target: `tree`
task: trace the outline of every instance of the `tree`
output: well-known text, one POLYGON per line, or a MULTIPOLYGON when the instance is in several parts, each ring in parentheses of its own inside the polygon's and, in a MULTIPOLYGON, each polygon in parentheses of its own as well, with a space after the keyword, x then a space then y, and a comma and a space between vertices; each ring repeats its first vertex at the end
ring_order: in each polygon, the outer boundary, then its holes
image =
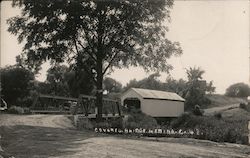
POLYGON ((68 71, 68 67, 64 65, 59 65, 57 64, 49 69, 48 69, 47 73, 47 77, 45 82, 49 85, 48 89, 47 89, 49 94, 57 95, 62 96, 69 96, 69 88, 67 82, 65 78, 65 75, 68 71))
POLYGON ((16 58, 16 64, 14 64, 18 67, 19 67, 29 70, 36 75, 36 73, 37 75, 42 68, 41 67, 41 60, 40 62, 32 63, 28 63, 28 62, 25 58, 24 54, 20 54, 22 55, 17 55, 16 58))
POLYGON ((28 70, 20 67, 14 66, 7 66, 9 67, 2 68, 0 69, 1 79, 1 85, 2 91, 1 89, 1 94, 4 99, 8 104, 9 105, 22 104, 25 102, 23 102, 29 95, 30 90, 32 89, 32 85, 34 80, 34 74, 28 70))
POLYGON ((66 73, 65 76, 66 81, 68 86, 70 95, 73 97, 78 97, 79 95, 80 94, 91 95, 93 91, 95 88, 94 84, 92 80, 92 76, 90 76, 84 71, 83 70, 79 71, 75 70, 71 68, 70 68, 69 72, 66 73))
POLYGON ((178 94, 183 97, 184 97, 185 92, 186 94, 187 86, 187 81, 186 81, 182 79, 176 80, 172 78, 168 77, 170 78, 167 78, 165 83, 163 83, 164 87, 164 90, 177 93, 178 94))
POLYGON ((200 106, 207 103, 208 100, 206 99, 205 94, 207 93, 211 93, 215 91, 215 87, 213 87, 213 83, 211 80, 208 84, 205 80, 204 81, 202 75, 206 72, 199 67, 197 68, 195 67, 191 68, 190 66, 190 68, 186 70, 187 75, 188 79, 187 83, 187 87, 184 94, 186 100, 185 105, 186 103, 186 109, 195 109, 193 108, 197 105, 201 105, 200 106))
POLYGON ((234 97, 248 97, 250 94, 250 88, 247 84, 243 83, 236 83, 232 85, 227 88, 226 91, 225 95, 227 96, 234 97))
POLYGON ((27 61, 33 65, 38 62, 49 60, 53 62, 62 62, 66 60, 84 70, 92 76, 96 86, 96 93, 97 99, 96 104, 98 111, 97 119, 100 121, 102 117, 103 80, 104 76, 108 70, 112 71, 114 67, 142 66, 147 71, 151 70, 168 71, 172 68, 166 60, 173 55, 178 55, 182 53, 179 43, 169 41, 166 36, 167 27, 164 19, 170 19, 170 9, 173 4, 173 0, 141 1, 142 0, 120 1, 106 1, 96 0, 92 1, 76 0, 40 0, 36 1, 24 0, 13 0, 13 7, 21 7, 22 11, 22 16, 17 16, 8 20, 9 27, 8 31, 18 36, 19 42, 26 42, 23 51, 26 56, 27 61))
POLYGON ((160 74, 157 72, 158 73, 154 73, 143 79, 138 81, 135 79, 129 81, 129 84, 128 82, 125 88, 124 86, 124 91, 125 91, 131 88, 142 88, 156 90, 163 90, 164 86, 163 88, 163 83, 156 78, 160 77, 160 74))
POLYGON ((104 86, 104 90, 108 91, 107 92, 107 93, 111 93, 115 92, 113 93, 121 92, 122 88, 122 84, 114 79, 109 77, 106 77, 103 82, 104 86))

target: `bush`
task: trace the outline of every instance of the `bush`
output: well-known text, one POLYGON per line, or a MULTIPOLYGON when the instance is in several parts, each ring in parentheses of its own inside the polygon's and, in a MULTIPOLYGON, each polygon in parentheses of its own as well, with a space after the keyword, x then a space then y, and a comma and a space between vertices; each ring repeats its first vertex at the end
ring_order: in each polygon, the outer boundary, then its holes
POLYGON ((193 114, 198 116, 202 116, 203 115, 203 111, 201 110, 199 105, 195 105, 194 109, 193 110, 193 114))
POLYGON ((13 114, 31 114, 31 112, 29 108, 27 107, 12 106, 8 109, 8 113, 13 114))
POLYGON ((89 119, 85 118, 81 118, 80 120, 79 118, 76 125, 77 129, 81 130, 82 129, 87 129, 91 130, 95 128, 94 127, 92 123, 89 119))
POLYGON ((242 109, 247 110, 247 105, 244 103, 240 103, 239 107, 242 109))
POLYGON ((215 118, 220 119, 222 118, 222 114, 219 112, 217 113, 215 113, 214 116, 215 118))
POLYGON ((112 118, 109 122, 111 127, 114 128, 122 129, 124 127, 123 120, 122 118, 112 118))
POLYGON ((241 143, 246 143, 246 139, 245 137, 248 133, 247 125, 247 121, 229 121, 221 119, 218 119, 214 117, 210 116, 197 116, 190 114, 183 114, 182 116, 175 120, 171 122, 171 124, 172 128, 177 129, 175 128, 186 129, 199 129, 199 130, 202 134, 198 136, 195 136, 199 139, 202 139, 214 141, 219 142, 241 143))
POLYGON ((8 113, 13 114, 24 114, 24 109, 22 107, 16 106, 12 106, 8 109, 8 113))
POLYGON ((201 120, 202 116, 197 116, 192 113, 185 113, 181 115, 181 116, 174 120, 170 123, 170 127, 174 129, 194 129, 200 122, 201 124, 202 118, 201 120))
POLYGON ((124 127, 127 128, 135 129, 136 128, 143 128, 152 129, 158 127, 157 121, 152 117, 145 114, 141 112, 132 112, 128 115, 127 119, 124 120, 124 127))

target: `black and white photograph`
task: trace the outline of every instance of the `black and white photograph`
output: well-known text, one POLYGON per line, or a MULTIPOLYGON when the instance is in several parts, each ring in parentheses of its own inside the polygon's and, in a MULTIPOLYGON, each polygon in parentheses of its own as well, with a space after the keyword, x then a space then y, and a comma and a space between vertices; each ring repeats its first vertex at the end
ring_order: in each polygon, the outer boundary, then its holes
POLYGON ((0 0, 0 158, 250 158, 250 0, 0 0))

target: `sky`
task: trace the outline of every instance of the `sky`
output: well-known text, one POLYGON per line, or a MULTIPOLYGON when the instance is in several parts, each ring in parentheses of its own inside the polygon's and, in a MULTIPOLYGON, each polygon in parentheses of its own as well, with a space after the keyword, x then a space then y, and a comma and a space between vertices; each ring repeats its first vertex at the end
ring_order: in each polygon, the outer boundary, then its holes
MULTIPOLYGON (((184 69, 195 66, 205 70, 204 79, 208 81, 212 80, 216 88, 216 92, 221 94, 225 93, 226 88, 232 84, 239 82, 249 83, 249 71, 250 35, 250 28, 249 24, 250 14, 250 0, 235 0, 215 1, 209 0, 179 1, 179 0, 174 3, 173 9, 171 11, 171 23, 165 23, 169 27, 168 40, 180 42, 184 54, 178 57, 172 57, 167 61, 175 68, 168 74, 166 73, 161 73, 160 81, 165 81, 166 77, 169 75, 176 79, 182 78, 186 79, 186 73, 184 69)), ((18 44, 16 37, 7 32, 8 25, 6 23, 6 19, 16 15, 21 14, 19 10, 11 7, 11 2, 2 2, 1 7, 1 67, 15 64, 15 56, 21 53, 22 49, 22 44, 18 44)), ((119 81, 124 85, 133 79, 141 80, 154 72, 146 73, 142 68, 134 67, 127 69, 117 69, 112 73, 109 76, 119 81)), ((41 74, 36 78, 41 81, 44 81, 46 77, 46 71, 50 64, 44 64, 41 74)))

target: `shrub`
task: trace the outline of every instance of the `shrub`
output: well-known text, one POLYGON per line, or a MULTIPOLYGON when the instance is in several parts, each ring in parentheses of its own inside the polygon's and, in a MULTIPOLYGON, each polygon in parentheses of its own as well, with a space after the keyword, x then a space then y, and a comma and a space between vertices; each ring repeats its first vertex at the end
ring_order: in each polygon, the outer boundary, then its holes
POLYGON ((182 116, 172 122, 171 123, 172 128, 191 129, 199 129, 199 130, 202 134, 198 136, 196 136, 197 138, 219 142, 242 143, 246 143, 246 139, 245 137, 248 133, 247 125, 247 121, 229 121, 221 119, 218 119, 214 117, 210 116, 197 116, 190 114, 183 114, 182 116))
POLYGON ((181 116, 176 119, 173 120, 170 124, 171 128, 175 129, 182 128, 191 127, 195 126, 195 122, 194 119, 191 118, 195 116, 192 115, 194 114, 188 113, 187 112, 181 115, 181 116), (192 125, 186 125, 191 123, 194 123, 194 125, 190 124, 192 125))
POLYGON ((23 114, 31 114, 30 108, 26 107, 23 108, 24 112, 23 114))
POLYGON ((89 119, 85 118, 81 118, 80 120, 79 118, 76 125, 77 129, 81 130, 82 129, 89 129, 90 130, 94 128, 93 124, 92 123, 89 119))
POLYGON ((8 113, 13 114, 24 114, 24 109, 22 107, 16 106, 12 106, 8 109, 8 113))
POLYGON ((129 118, 125 119, 124 124, 125 128, 132 128, 130 129, 139 128, 146 128, 150 129, 158 127, 157 121, 152 117, 145 114, 141 112, 131 112, 128 116, 128 117, 129 118))
POLYGON ((244 103, 240 103, 239 107, 242 109, 247 110, 247 105, 244 103))
POLYGON ((122 129, 124 127, 123 120, 122 118, 112 118, 109 122, 109 123, 112 128, 117 128, 122 129))
POLYGON ((222 114, 219 112, 217 113, 215 113, 214 116, 215 118, 220 119, 222 118, 222 114))
POLYGON ((193 114, 198 116, 202 116, 203 114, 202 110, 201 110, 199 105, 195 105, 194 109, 193 110, 193 114))
POLYGON ((30 108, 26 107, 15 106, 11 106, 8 110, 8 113, 13 114, 31 114, 30 108))

